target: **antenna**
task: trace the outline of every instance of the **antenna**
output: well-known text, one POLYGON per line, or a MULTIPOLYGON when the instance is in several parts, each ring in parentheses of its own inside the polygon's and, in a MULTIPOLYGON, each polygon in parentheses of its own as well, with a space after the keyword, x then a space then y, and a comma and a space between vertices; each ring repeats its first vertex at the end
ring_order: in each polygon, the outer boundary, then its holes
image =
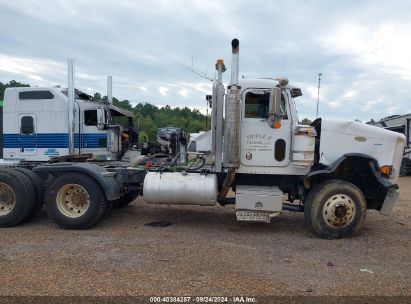
POLYGON ((320 73, 322 72, 318 73, 318 92, 317 101, 316 114, 316 118, 318 118, 319 101, 320 95, 320 89, 321 79, 322 73, 320 73))
POLYGON ((194 59, 192 56, 191 63, 191 67, 187 67, 190 71, 204 79, 211 81, 215 80, 209 76, 206 67, 205 72, 201 72, 196 70, 194 66, 194 59))

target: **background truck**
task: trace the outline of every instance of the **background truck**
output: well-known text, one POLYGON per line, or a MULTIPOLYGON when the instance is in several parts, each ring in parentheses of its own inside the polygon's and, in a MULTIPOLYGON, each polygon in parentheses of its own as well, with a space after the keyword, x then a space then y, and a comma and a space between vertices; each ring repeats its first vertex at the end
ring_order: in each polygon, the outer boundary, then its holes
POLYGON ((150 162, 154 155, 148 156, 134 148, 133 129, 117 123, 112 119, 116 114, 131 118, 129 113, 110 105, 83 100, 81 93, 74 91, 74 74, 69 63, 69 87, 66 93, 60 89, 50 90, 27 88, 7 89, 4 102, 3 137, 4 162, 0 174, 0 225, 4 227, 13 226, 34 216, 45 202, 48 214, 63 228, 82 229, 91 227, 108 213, 112 205, 123 206, 141 194, 148 204, 190 204, 206 206, 235 203, 236 220, 267 222, 284 210, 304 212, 306 224, 319 236, 325 238, 349 237, 357 232, 364 222, 367 209, 375 209, 388 216, 398 196, 398 180, 405 139, 401 134, 355 122, 319 118, 309 126, 299 124, 294 100, 303 94, 300 89, 289 84, 287 79, 239 79, 239 40, 233 39, 232 46, 231 80, 226 89, 221 81, 225 67, 223 60, 217 60, 216 67, 218 76, 213 83, 212 95, 207 97, 212 109, 211 131, 200 136, 190 150, 191 157, 187 157, 187 141, 181 129, 159 134, 175 155, 158 162, 150 162), (86 111, 93 110, 93 126, 87 126, 86 111), (228 197, 230 188, 234 191, 236 197, 228 197))
POLYGON ((405 115, 392 115, 375 122, 371 122, 372 125, 383 128, 400 133, 404 134, 406 138, 406 143, 402 162, 400 175, 411 175, 411 146, 410 132, 411 118, 411 114, 407 114, 405 115))

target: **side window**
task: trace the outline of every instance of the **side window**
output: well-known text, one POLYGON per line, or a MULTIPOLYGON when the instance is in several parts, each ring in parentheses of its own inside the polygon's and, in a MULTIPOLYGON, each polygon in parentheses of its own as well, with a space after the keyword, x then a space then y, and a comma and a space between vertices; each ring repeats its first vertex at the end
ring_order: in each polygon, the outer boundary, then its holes
POLYGON ((54 97, 54 95, 49 91, 25 91, 19 93, 19 99, 22 100, 34 100, 53 99, 54 97))
POLYGON ((87 126, 97 126, 97 110, 88 110, 84 111, 84 124, 87 126))
POLYGON ((256 94, 251 92, 246 93, 245 102, 245 118, 268 118, 269 104, 269 93, 260 94, 256 94))
POLYGON ((21 119, 21 123, 20 130, 21 134, 28 135, 34 134, 35 133, 34 126, 34 120, 32 116, 23 116, 21 119))
MULTIPOLYGON (((269 108, 269 101, 270 95, 268 92, 263 94, 257 94, 250 92, 246 94, 245 101, 245 118, 260 118, 264 119, 268 118, 269 108)), ((281 103, 280 107, 282 112, 283 119, 287 119, 287 114, 285 98, 284 94, 282 94, 281 103)))

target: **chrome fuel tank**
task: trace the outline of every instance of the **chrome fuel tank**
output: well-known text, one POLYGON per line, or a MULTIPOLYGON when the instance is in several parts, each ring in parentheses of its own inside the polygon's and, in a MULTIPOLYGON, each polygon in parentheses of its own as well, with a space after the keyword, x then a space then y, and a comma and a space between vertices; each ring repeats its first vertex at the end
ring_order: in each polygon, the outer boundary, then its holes
POLYGON ((213 174, 208 174, 177 172, 167 172, 163 173, 155 172, 148 172, 144 180, 143 193, 145 201, 150 204, 166 204, 189 205, 197 205, 210 206, 215 205, 217 197, 218 188, 217 177, 213 174))

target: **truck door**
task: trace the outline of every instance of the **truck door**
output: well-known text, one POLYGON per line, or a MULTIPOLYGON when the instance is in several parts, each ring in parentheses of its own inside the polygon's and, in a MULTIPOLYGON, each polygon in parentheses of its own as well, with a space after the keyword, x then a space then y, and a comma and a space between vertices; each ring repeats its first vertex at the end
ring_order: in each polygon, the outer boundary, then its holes
POLYGON ((83 153, 93 153, 96 158, 99 154, 107 155, 107 130, 98 130, 97 125, 97 109, 84 109, 82 117, 81 130, 81 135, 79 140, 80 148, 83 153))
POLYGON ((288 165, 290 161, 291 124, 290 112, 285 94, 282 95, 282 108, 284 112, 284 116, 281 120, 281 127, 275 129, 269 126, 267 122, 269 107, 269 98, 270 94, 269 90, 255 89, 244 91, 242 95, 241 132, 241 155, 240 159, 243 166, 256 167, 283 167, 288 165))
POLYGON ((36 128, 37 130, 36 115, 34 114, 19 114, 18 125, 19 134, 18 135, 18 140, 19 156, 33 156, 37 154, 37 133, 36 128))

